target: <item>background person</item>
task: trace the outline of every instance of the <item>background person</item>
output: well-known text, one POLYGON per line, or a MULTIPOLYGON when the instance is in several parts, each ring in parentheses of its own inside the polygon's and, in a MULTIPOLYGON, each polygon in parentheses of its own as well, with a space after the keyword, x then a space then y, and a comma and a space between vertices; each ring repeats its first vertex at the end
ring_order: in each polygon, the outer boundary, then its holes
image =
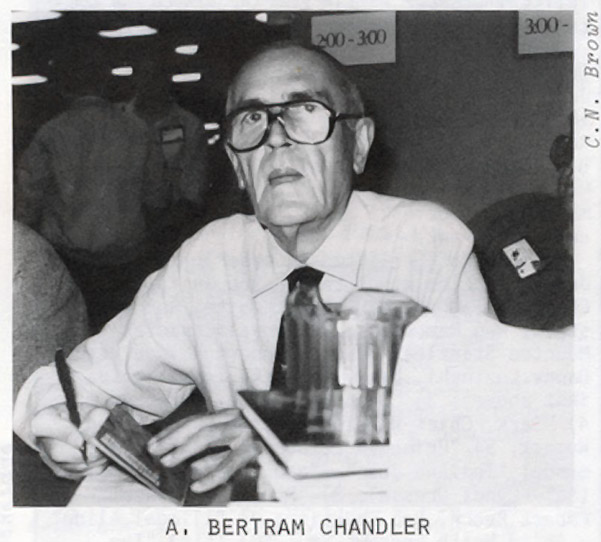
POLYGON ((101 48, 94 41, 87 47, 63 49, 54 65, 56 81, 61 92, 69 101, 67 109, 41 127, 20 159, 16 173, 14 210, 15 218, 38 232, 52 244, 62 258, 80 289, 87 303, 92 331, 97 331, 105 322, 130 303, 138 287, 151 270, 146 264, 149 214, 165 206, 166 193, 153 169, 152 151, 144 123, 138 118, 125 116, 116 106, 102 97, 104 87, 110 74, 101 48))
POLYGON ((13 225, 13 393, 15 398, 20 387, 36 368, 53 358, 56 349, 62 348, 67 355, 88 336, 88 323, 85 303, 80 292, 60 258, 49 243, 38 234, 25 225, 15 221, 13 225))
MULTIPOLYGON (((13 289, 12 298, 13 332, 12 336, 13 382, 13 401, 22 384, 37 368, 48 363, 58 348, 62 348, 66 355, 89 335, 86 307, 82 295, 57 253, 45 239, 24 224, 13 221, 13 289)), ((72 491, 74 483, 67 480, 53 480, 50 472, 43 472, 37 467, 39 460, 38 455, 13 434, 13 505, 24 504, 42 506, 57 503, 57 498, 72 491)))
POLYGON ((151 238, 155 254, 160 264, 164 264, 182 241, 197 230, 203 219, 209 182, 207 159, 207 140, 202 119, 178 105, 171 95, 171 74, 166 71, 157 52, 157 57, 144 60, 134 67, 135 95, 131 101, 120 105, 125 114, 144 120, 149 140, 154 149, 152 156, 155 161, 152 167, 160 177, 165 196, 161 210, 153 221, 151 238))
POLYGON ((477 214, 469 223, 475 237, 475 249, 493 306, 500 321, 510 325, 532 329, 549 330, 563 329, 574 325, 573 201, 572 137, 563 134, 556 137, 551 147, 550 158, 557 171, 557 190, 555 194, 531 192, 516 195, 496 203, 477 214))

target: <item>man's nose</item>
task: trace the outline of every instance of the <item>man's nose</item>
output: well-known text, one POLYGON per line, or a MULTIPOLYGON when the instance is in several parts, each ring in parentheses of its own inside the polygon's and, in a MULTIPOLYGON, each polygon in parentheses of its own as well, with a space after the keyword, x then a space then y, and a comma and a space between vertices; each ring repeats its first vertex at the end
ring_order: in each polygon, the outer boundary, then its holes
POLYGON ((270 127, 268 128, 269 132, 266 144, 274 148, 291 145, 289 140, 284 128, 284 123, 280 117, 276 117, 270 127))

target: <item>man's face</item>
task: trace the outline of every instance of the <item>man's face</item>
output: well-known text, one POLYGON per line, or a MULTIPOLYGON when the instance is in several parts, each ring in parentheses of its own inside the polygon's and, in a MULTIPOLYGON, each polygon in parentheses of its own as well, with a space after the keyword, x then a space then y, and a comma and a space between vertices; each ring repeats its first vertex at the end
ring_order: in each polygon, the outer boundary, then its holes
MULTIPOLYGON (((331 137, 324 142, 316 145, 294 143, 287 137, 280 122, 274 121, 267 141, 261 147, 249 152, 237 153, 227 149, 239 179, 247 189, 259 221, 272 230, 289 226, 310 225, 322 227, 335 222, 342 216, 351 190, 356 135, 352 128, 342 126, 344 121, 337 122, 331 137)), ((315 54, 297 47, 265 53, 243 71, 231 93, 228 103, 228 112, 250 104, 274 104, 300 99, 317 99, 340 113, 356 113, 344 110, 345 100, 323 61, 315 54)), ((362 163, 366 160, 368 146, 362 163)))

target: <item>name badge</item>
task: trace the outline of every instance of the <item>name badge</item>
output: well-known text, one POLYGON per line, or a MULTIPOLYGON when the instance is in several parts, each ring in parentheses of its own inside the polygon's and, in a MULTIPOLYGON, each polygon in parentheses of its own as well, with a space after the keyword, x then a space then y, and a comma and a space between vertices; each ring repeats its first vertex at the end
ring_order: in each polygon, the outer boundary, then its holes
POLYGON ((541 260, 534 250, 525 238, 523 238, 518 241, 507 246, 503 250, 506 256, 515 269, 519 277, 523 279, 535 274, 541 269, 541 260))
POLYGON ((179 125, 174 126, 169 126, 161 129, 161 142, 164 144, 168 143, 183 142, 184 140, 184 131, 183 126, 179 125))

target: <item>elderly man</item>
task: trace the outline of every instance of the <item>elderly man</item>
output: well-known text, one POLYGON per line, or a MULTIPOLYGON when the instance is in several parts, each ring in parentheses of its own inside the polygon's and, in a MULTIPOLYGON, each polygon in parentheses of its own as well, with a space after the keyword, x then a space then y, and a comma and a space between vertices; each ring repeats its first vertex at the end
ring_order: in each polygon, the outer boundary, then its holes
POLYGON ((131 306, 109 322, 100 334, 85 341, 70 355, 83 422, 79 432, 66 419, 63 397, 52 367, 41 368, 23 387, 15 409, 17 432, 35 447, 58 474, 77 477, 103 468, 103 457, 89 454, 87 464, 78 451, 85 433, 93 432, 106 414, 106 409, 120 402, 129 406, 141 423, 169 415, 197 386, 206 400, 211 414, 189 417, 164 430, 151 441, 148 449, 170 467, 216 445, 229 447, 226 451, 194 461, 192 491, 201 492, 220 484, 257 454, 251 433, 234 408, 237 389, 270 389, 279 325, 288 289, 286 277, 298 267, 309 266, 325 273, 319 287, 325 303, 338 303, 358 287, 400 290, 432 311, 487 313, 488 295, 472 251, 472 236, 465 227, 448 212, 432 204, 352 191, 352 178, 363 171, 374 134, 374 122, 364 115, 360 95, 339 64, 325 54, 290 43, 277 44, 262 50, 246 63, 232 84, 227 98, 226 149, 241 185, 249 192, 256 216, 236 215, 210 224, 186 242, 163 269, 147 278, 131 306))

